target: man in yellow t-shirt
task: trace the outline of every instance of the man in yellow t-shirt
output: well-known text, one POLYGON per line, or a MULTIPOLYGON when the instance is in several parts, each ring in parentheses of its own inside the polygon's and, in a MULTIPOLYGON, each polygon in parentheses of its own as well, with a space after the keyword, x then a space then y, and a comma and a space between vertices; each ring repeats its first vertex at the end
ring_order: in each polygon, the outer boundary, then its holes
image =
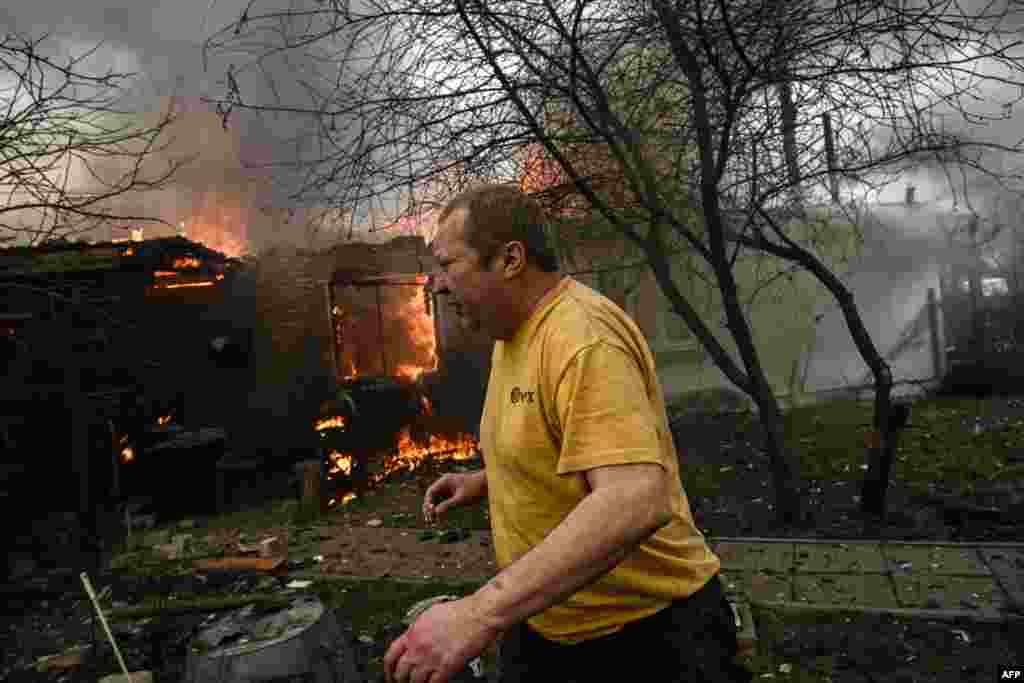
POLYGON ((513 186, 493 185, 473 189, 455 198, 439 215, 439 232, 431 245, 440 265, 437 292, 447 294, 462 326, 483 331, 496 340, 480 432, 485 470, 470 474, 447 474, 428 488, 423 509, 427 519, 486 494, 488 499, 499 574, 470 597, 430 607, 390 648, 384 660, 389 681, 442 683, 500 636, 503 681, 602 681, 637 675, 644 681, 749 681, 750 674, 734 664, 737 632, 718 578, 720 563, 695 525, 681 481, 654 360, 641 331, 619 307, 597 292, 562 274, 546 241, 541 208, 513 186))

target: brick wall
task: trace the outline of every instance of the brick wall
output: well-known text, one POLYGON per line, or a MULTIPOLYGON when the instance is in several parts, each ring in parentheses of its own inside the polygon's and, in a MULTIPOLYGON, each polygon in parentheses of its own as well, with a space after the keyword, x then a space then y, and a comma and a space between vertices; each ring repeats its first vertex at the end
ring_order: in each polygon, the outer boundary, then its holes
MULTIPOLYGON (((400 274, 405 275, 430 274, 435 263, 422 238, 402 236, 384 244, 348 243, 317 252, 292 248, 275 248, 253 260, 252 267, 256 290, 256 312, 260 332, 253 363, 257 380, 249 396, 250 416, 265 415, 268 422, 298 432, 316 406, 316 398, 331 385, 333 368, 328 307, 324 285, 336 272, 357 275, 400 274)), ((441 301, 431 309, 440 330, 441 372, 433 383, 439 409, 462 418, 468 431, 476 431, 488 374, 492 342, 482 336, 465 334, 447 313, 445 302, 441 301)), ((284 448, 301 450, 310 446, 304 443, 284 448)), ((336 288, 338 298, 344 297, 343 288, 336 288)))

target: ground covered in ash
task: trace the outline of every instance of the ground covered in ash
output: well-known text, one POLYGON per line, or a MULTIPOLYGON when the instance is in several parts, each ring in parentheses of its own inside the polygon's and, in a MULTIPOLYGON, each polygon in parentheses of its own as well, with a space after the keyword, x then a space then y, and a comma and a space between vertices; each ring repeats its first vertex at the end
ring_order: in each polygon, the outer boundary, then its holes
MULTIPOLYGON (((387 645, 401 633, 400 612, 414 599, 449 591, 441 582, 486 576, 493 568, 485 506, 452 517, 439 528, 424 528, 419 512, 423 493, 443 468, 426 467, 401 474, 357 503, 340 508, 315 524, 268 522, 265 527, 245 530, 192 528, 189 532, 213 545, 229 546, 274 535, 283 539, 292 560, 307 561, 315 552, 325 556, 319 567, 324 576, 344 581, 363 576, 372 580, 347 589, 362 600, 361 607, 337 607, 336 617, 345 635, 345 649, 368 680, 376 680, 387 645), (419 592, 398 594, 398 581, 410 577, 426 582, 419 592), (389 602, 374 602, 390 592, 400 596, 389 602)), ((699 465, 721 474, 703 494, 689 493, 697 524, 710 537, 790 537, 951 541, 1022 542, 1024 527, 1021 505, 1003 507, 993 516, 994 499, 984 489, 966 496, 955 481, 933 481, 924 488, 893 478, 886 519, 868 518, 858 512, 859 487, 854 479, 808 478, 805 482, 807 519, 797 526, 781 526, 773 513, 769 470, 756 428, 734 416, 703 416, 696 424, 676 423, 682 466, 699 465)), ((800 617, 759 611, 754 614, 759 636, 758 679, 854 683, 864 681, 990 681, 996 665, 1024 663, 1024 640, 1014 626, 873 616, 800 617)), ((3 590, 0 613, 0 680, 58 683, 91 683, 120 669, 74 571, 40 570, 3 590), (87 646, 77 666, 35 667, 41 657, 67 652, 74 644, 87 646)), ((116 632, 130 670, 152 670, 158 681, 183 681, 188 643, 206 614, 157 617, 143 624, 118 625, 116 632)), ((219 582, 204 581, 187 572, 180 575, 127 576, 108 573, 92 575, 96 588, 110 586, 114 601, 133 605, 161 595, 283 591, 284 578, 236 574, 219 582)), ((480 466, 470 460, 457 467, 480 466)), ((863 454, 862 443, 852 447, 863 454)))

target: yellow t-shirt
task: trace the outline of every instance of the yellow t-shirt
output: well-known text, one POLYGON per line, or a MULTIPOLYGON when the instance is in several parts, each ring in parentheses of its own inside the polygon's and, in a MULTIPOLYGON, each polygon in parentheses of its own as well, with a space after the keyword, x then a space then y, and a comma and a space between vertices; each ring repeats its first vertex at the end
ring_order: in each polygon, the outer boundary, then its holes
POLYGON ((495 344, 481 428, 481 446, 485 462, 494 547, 499 568, 507 567, 542 541, 589 493, 584 471, 598 466, 646 462, 662 464, 676 483, 672 493, 673 520, 655 533, 610 572, 557 605, 529 619, 529 625, 551 641, 574 643, 613 633, 626 624, 652 614, 701 588, 719 569, 720 563, 695 525, 679 477, 679 466, 652 354, 639 328, 616 304, 590 288, 566 276, 545 304, 534 312, 512 340, 495 344))

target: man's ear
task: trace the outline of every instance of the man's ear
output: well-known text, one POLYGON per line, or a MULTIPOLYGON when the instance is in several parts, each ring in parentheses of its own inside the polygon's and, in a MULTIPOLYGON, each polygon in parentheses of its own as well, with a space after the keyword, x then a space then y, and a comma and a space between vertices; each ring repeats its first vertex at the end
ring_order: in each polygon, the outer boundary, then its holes
POLYGON ((516 257, 517 253, 518 254, 521 266, 518 272, 525 270, 527 264, 525 246, 520 242, 514 242, 513 245, 518 245, 518 247, 512 247, 517 250, 514 254, 508 250, 506 250, 504 257, 505 266, 508 267, 516 257))

